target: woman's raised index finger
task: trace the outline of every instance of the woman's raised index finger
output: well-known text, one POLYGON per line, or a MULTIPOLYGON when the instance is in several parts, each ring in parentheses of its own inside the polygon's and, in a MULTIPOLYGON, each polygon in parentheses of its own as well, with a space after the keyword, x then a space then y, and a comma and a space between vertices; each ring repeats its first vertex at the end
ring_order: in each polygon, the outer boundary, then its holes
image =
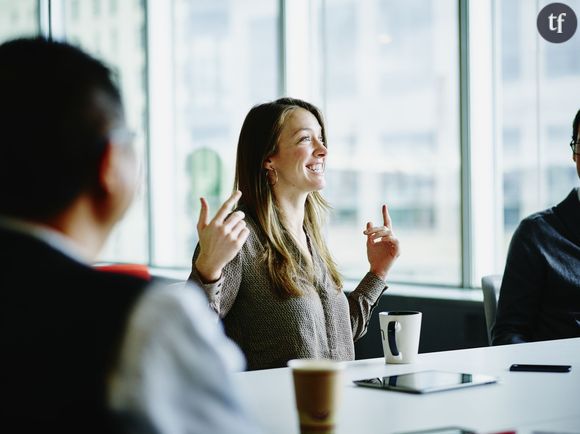
POLYGON ((387 228, 391 228, 392 224, 392 223, 388 210, 386 203, 382 207, 383 218, 384 220, 384 224, 387 228))
POLYGON ((201 205, 198 221, 198 229, 200 229, 208 225, 208 216, 209 208, 205 198, 201 197, 200 199, 201 205))
POLYGON ((222 223, 226 218, 236 202, 238 201, 241 196, 241 192, 239 190, 235 190, 230 196, 222 205, 216 214, 213 220, 217 222, 222 223))

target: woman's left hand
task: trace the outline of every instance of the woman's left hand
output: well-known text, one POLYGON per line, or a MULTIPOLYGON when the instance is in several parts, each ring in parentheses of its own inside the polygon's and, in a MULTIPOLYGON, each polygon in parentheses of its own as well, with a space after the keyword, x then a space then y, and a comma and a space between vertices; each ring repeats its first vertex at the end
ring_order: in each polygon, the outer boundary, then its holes
POLYGON ((380 226, 374 227, 372 222, 368 222, 366 229, 363 233, 367 236, 367 255, 370 266, 370 271, 380 278, 385 281, 389 270, 397 258, 400 254, 400 248, 399 241, 396 237, 392 228, 392 223, 388 211, 387 206, 383 204, 382 210, 384 226, 380 226))

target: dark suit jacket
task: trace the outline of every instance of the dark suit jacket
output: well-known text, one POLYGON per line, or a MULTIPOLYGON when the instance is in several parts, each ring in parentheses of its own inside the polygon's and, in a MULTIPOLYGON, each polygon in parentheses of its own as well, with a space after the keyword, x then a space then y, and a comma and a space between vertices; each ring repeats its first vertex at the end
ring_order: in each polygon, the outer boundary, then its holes
POLYGON ((0 229, 0 390, 1 397, 0 432, 10 426, 10 432, 111 433, 110 416, 106 408, 106 388, 108 371, 116 360, 119 343, 123 336, 127 319, 135 302, 147 285, 145 281, 134 277, 98 271, 74 260, 37 239, 21 234, 0 229))
POLYGON ((495 326, 493 328, 493 345, 576 337, 580 337, 580 203, 576 190, 572 190, 566 199, 556 206, 530 216, 522 221, 513 236, 509 250, 501 289, 495 326))

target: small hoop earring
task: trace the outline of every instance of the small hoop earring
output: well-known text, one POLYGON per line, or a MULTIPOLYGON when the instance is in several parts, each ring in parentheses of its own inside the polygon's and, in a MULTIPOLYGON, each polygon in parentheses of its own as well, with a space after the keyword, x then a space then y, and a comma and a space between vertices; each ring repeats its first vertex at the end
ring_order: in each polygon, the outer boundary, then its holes
POLYGON ((270 186, 274 186, 278 181, 278 177, 276 169, 268 169, 266 173, 266 175, 267 181, 270 186))

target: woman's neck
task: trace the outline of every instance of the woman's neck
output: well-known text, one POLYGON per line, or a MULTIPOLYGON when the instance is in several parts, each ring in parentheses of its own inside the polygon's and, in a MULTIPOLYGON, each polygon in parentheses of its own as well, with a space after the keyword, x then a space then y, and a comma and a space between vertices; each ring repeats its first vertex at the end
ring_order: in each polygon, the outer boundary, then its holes
POLYGON ((277 198, 278 205, 281 211, 284 225, 285 225, 287 230, 296 238, 301 241, 304 237, 303 227, 304 223, 305 205, 307 195, 303 195, 303 196, 291 198, 287 197, 283 197, 277 198))

